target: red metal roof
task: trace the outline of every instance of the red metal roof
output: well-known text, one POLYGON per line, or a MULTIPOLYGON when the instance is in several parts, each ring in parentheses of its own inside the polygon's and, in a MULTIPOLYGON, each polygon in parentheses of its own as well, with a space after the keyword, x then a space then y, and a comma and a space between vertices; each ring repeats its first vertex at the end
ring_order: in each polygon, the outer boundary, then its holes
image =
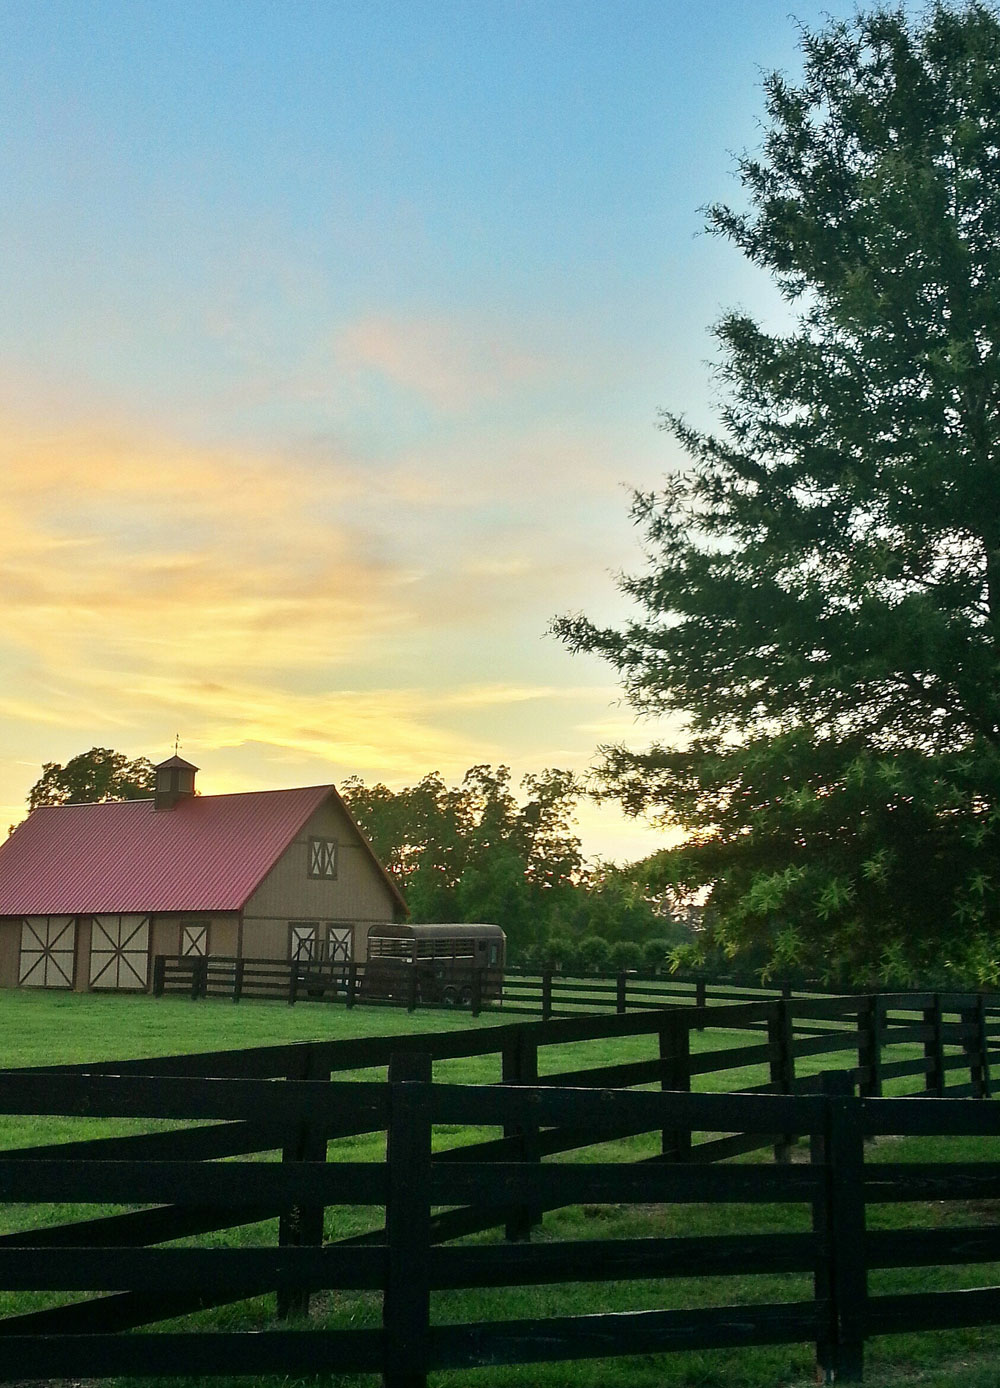
MULTIPOLYGON (((0 915, 87 915, 108 912, 154 912, 233 910, 241 908, 310 816, 331 796, 344 806, 333 786, 193 797, 156 812, 152 800, 36 808, 0 848, 0 915)), ((401 900, 390 878, 385 877, 396 899, 401 900)))

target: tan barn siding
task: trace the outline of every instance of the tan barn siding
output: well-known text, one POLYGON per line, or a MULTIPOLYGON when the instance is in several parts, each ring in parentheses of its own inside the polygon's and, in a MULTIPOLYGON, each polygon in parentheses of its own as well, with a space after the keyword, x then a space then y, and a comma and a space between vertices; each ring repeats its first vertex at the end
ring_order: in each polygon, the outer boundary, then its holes
POLYGON ((92 936, 92 921, 90 916, 78 917, 76 945, 76 955, 73 991, 89 992, 90 959, 92 936))
POLYGON ((398 903, 351 821, 332 797, 313 815, 250 898, 244 910, 243 953, 247 958, 288 957, 290 921, 302 920, 351 923, 355 925, 355 958, 366 958, 367 923, 394 919, 399 913, 398 903), (337 874, 335 880, 309 877, 309 838, 332 839, 337 842, 337 874))
POLYGON ((225 915, 212 917, 210 928, 210 948, 212 955, 237 956, 239 952, 239 913, 226 913, 225 915))
POLYGON ((238 936, 239 916, 237 912, 186 912, 182 914, 158 914, 154 917, 152 932, 152 955, 162 954, 175 957, 181 950, 181 924, 192 922, 207 922, 209 929, 209 952, 214 956, 236 956, 238 952, 238 936))
POLYGON ((0 988, 13 988, 17 986, 20 948, 21 917, 0 919, 0 988))
POLYGON ((178 943, 179 929, 176 919, 157 915, 153 917, 151 932, 151 953, 154 957, 159 954, 166 955, 174 955, 178 953, 179 947, 178 943))
POLYGON ((243 957, 251 959, 286 959, 289 955, 289 921, 298 917, 293 916, 282 918, 251 918, 244 915, 243 957))
MULTIPOLYGON (((360 923, 356 926, 354 943, 356 960, 365 961, 368 957, 368 934, 374 922, 360 923)), ((394 918, 386 917, 387 921, 394 918)))

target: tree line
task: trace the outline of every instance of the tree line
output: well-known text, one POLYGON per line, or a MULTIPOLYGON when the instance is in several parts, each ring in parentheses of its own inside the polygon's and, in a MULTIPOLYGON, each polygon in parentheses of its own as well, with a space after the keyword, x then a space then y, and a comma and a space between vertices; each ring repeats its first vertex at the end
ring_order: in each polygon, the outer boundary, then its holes
MULTIPOLYGON (((459 784, 450 786, 436 771, 399 791, 352 776, 341 785, 341 795, 379 859, 402 892, 414 922, 475 922, 499 924, 507 934, 509 959, 530 966, 551 963, 568 971, 666 966, 671 950, 693 938, 687 924, 672 917, 668 902, 628 869, 585 862, 573 817, 584 788, 571 772, 553 769, 523 777, 516 795, 507 766, 478 765, 469 769, 459 784)), ((113 749, 95 747, 64 763, 46 762, 28 797, 30 807, 152 797, 156 773, 147 758, 130 759, 113 749)))
POLYGON ((375 852, 402 890, 415 922, 493 922, 505 929, 511 961, 532 964, 551 962, 567 968, 638 967, 642 962, 665 964, 671 949, 692 939, 687 923, 672 916, 669 901, 628 868, 586 863, 574 825, 574 809, 584 791, 579 779, 568 771, 551 769, 524 777, 516 795, 507 766, 478 765, 469 769, 459 784, 449 786, 438 773, 431 773, 412 786, 394 791, 382 784, 368 786, 358 776, 347 779, 340 791, 375 852))

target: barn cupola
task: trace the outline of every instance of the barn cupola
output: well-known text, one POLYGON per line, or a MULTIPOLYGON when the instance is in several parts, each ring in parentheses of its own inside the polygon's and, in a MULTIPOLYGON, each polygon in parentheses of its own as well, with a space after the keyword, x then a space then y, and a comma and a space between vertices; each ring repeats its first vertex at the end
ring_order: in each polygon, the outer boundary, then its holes
POLYGON ((179 802, 192 798, 195 793, 195 774, 199 768, 175 754, 155 767, 155 780, 154 807, 156 811, 173 809, 179 802))

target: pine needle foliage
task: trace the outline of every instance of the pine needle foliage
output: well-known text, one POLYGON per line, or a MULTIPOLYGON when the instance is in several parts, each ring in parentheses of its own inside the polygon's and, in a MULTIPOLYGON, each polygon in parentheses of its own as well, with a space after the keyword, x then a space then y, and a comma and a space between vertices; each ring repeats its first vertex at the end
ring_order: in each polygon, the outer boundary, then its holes
POLYGON ((632 812, 652 812, 688 830, 685 844, 654 859, 653 876, 708 903, 706 941, 732 955, 755 953, 772 973, 799 966, 857 982, 917 982, 939 977, 997 983, 1000 951, 1000 14, 991 4, 936 5, 915 20, 901 9, 872 12, 802 35, 803 76, 767 78, 763 146, 738 162, 746 205, 709 207, 708 226, 774 279, 793 316, 790 330, 772 333, 741 311, 726 314, 716 328, 723 404, 718 432, 702 433, 671 413, 663 421, 690 459, 658 492, 634 497, 633 516, 645 535, 645 569, 619 581, 642 614, 622 629, 601 629, 582 616, 562 617, 554 628, 572 649, 600 653, 618 670, 631 705, 684 731, 643 751, 603 747, 601 787, 632 812))

